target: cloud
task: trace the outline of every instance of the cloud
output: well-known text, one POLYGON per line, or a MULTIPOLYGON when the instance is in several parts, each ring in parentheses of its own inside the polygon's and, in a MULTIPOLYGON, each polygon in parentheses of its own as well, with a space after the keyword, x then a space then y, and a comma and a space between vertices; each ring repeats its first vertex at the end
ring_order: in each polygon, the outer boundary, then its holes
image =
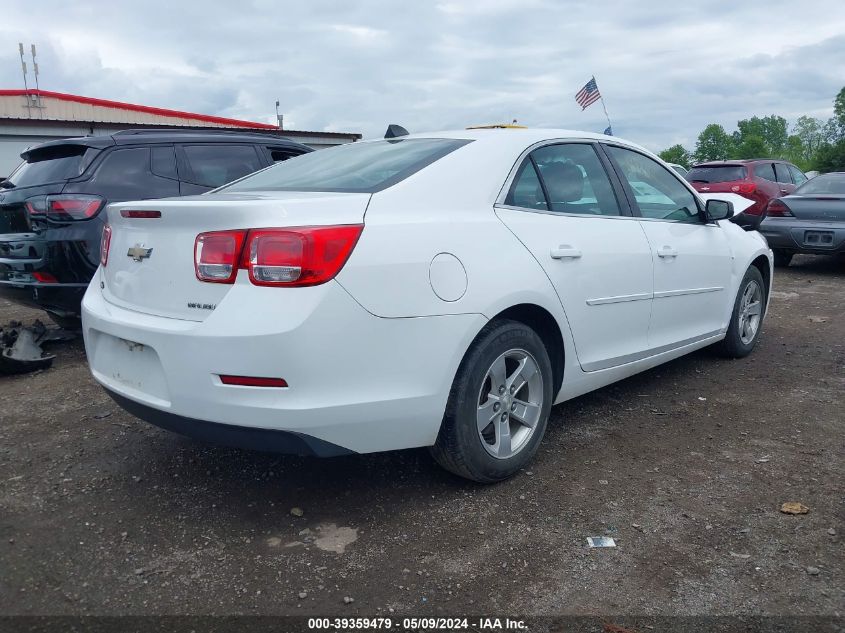
POLYGON ((840 71, 845 65, 845 17, 840 0, 818 0, 802 5, 798 16, 794 2, 770 0, 763 11, 758 4, 718 0, 706 3, 512 0, 444 0, 439 3, 398 3, 391 1, 280 3, 269 0, 243 0, 235 12, 227 2, 150 0, 138 3, 7 0, 0 32, 0 88, 21 86, 16 42, 38 43, 42 88, 98 97, 273 123, 278 98, 288 128, 363 132, 367 137, 380 136, 389 122, 399 123, 416 132, 516 119, 527 125, 603 131, 607 124, 599 103, 582 113, 573 94, 595 73, 616 133, 657 150, 679 141, 691 147, 699 130, 712 121, 732 128, 739 118, 776 113, 793 120, 801 115, 830 116, 833 97, 845 82, 840 71))

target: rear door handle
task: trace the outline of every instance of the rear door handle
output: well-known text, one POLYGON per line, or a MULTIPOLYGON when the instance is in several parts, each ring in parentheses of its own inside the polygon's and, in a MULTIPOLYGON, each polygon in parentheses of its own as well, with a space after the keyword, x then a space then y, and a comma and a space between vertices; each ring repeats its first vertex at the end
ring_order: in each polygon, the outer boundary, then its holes
POLYGON ((678 255, 678 251, 674 248, 669 246, 663 246, 657 253, 659 257, 664 258, 675 257, 678 255))
POLYGON ((551 259, 576 259, 581 257, 582 253, 580 250, 569 245, 560 245, 556 248, 552 248, 550 252, 551 259))

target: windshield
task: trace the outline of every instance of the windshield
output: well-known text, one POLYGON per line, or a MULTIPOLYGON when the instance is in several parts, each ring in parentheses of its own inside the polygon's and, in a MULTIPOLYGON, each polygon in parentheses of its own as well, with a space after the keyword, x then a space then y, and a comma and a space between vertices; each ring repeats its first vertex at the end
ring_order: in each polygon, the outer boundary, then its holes
POLYGON ((709 166, 693 167, 685 177, 690 182, 716 183, 742 180, 746 178, 746 168, 741 165, 727 165, 723 166, 709 166))
POLYGON ((797 189, 795 193, 799 195, 815 195, 819 194, 836 195, 845 195, 845 173, 832 173, 817 176, 806 182, 797 189))
POLYGON ((446 155, 471 141, 467 140, 413 138, 347 144, 306 154, 288 160, 216 190, 222 192, 265 191, 269 190, 373 193, 394 185, 446 155))
POLYGON ((78 145, 60 145, 41 151, 34 151, 30 153, 28 159, 20 165, 6 180, 15 187, 25 187, 63 181, 80 175, 90 161, 85 159, 86 150, 93 154, 97 151, 87 147, 78 145))

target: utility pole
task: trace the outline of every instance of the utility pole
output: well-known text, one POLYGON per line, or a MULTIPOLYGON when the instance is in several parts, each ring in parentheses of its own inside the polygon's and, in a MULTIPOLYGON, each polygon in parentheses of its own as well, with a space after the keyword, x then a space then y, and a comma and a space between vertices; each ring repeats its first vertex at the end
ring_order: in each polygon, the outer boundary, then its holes
POLYGON ((25 89, 26 106, 28 113, 28 117, 31 118, 31 110, 30 97, 28 89, 27 76, 27 68, 26 63, 24 57, 24 50, 23 43, 19 43, 19 51, 20 55, 23 78, 25 89))
POLYGON ((283 115, 279 113, 280 100, 276 100, 275 104, 276 108, 276 112, 277 122, 278 127, 281 131, 283 128, 283 115))

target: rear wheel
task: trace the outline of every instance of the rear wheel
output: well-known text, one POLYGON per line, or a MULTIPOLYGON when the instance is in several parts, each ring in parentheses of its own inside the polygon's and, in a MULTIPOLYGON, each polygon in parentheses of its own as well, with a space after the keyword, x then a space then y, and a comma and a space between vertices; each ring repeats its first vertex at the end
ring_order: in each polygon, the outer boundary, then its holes
POLYGON ((436 443, 431 452, 436 461, 446 469, 465 478, 484 483, 491 483, 511 477, 530 461, 537 451, 545 430, 553 397, 551 364, 545 346, 536 332, 523 323, 504 320, 489 324, 478 336, 461 364, 451 390, 447 408, 436 443))
POLYGON ((736 358, 747 356, 753 349, 759 337, 766 304, 766 290, 761 273, 755 266, 751 266, 746 273, 740 285, 726 336, 718 345, 722 354, 729 357, 736 358))
POLYGON ((794 255, 794 253, 787 252, 782 250, 773 250, 774 260, 774 265, 778 267, 788 267, 794 255))

